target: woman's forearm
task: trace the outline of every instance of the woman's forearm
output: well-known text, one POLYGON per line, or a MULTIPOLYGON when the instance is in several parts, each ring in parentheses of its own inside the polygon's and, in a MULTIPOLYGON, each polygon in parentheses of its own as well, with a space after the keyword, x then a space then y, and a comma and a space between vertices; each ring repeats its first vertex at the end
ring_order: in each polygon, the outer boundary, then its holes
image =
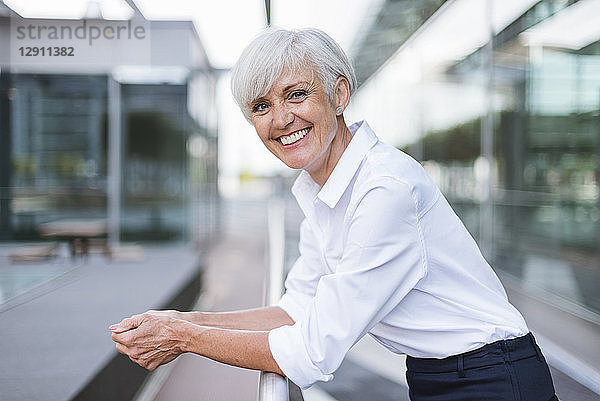
POLYGON ((202 326, 170 316, 173 311, 153 311, 127 318, 109 328, 112 332, 112 338, 116 343, 116 348, 119 352, 127 355, 135 362, 147 369, 152 370, 171 361, 183 353, 194 353, 224 363, 245 368, 268 371, 283 375, 272 355, 269 347, 268 338, 269 331, 236 330, 202 326))
POLYGON ((200 326, 212 327, 226 329, 256 331, 266 331, 286 325, 293 325, 294 321, 290 317, 284 310, 276 306, 228 312, 201 312, 197 311, 187 312, 179 312, 177 317, 200 326))
POLYGON ((275 361, 270 351, 268 341, 268 331, 235 330, 201 326, 187 322, 181 333, 182 351, 194 353, 223 363, 244 368, 272 372, 284 375, 275 361))

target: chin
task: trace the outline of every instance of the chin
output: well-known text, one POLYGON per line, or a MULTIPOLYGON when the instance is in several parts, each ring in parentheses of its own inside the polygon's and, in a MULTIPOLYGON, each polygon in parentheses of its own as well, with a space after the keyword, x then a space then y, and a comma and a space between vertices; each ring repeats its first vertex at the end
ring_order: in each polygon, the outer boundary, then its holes
POLYGON ((303 169, 306 165, 305 161, 304 160, 300 160, 280 159, 287 167, 298 170, 303 169))
POLYGON ((299 163, 289 162, 284 161, 284 164, 288 167, 292 169, 299 170, 303 169, 303 164, 299 163))

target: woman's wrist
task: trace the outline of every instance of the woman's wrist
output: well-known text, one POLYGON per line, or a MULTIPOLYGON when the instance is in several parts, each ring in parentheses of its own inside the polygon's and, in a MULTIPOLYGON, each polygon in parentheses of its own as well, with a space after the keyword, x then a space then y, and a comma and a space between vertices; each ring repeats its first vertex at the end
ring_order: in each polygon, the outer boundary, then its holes
POLYGON ((171 327, 173 331, 173 336, 176 341, 176 347, 177 351, 181 354, 189 352, 189 335, 188 328, 189 322, 179 319, 175 319, 171 321, 171 327))
POLYGON ((194 345, 199 335, 201 335, 207 328, 198 325, 186 320, 177 320, 175 324, 176 335, 178 346, 178 351, 183 354, 188 352, 197 353, 197 351, 194 345))
POLYGON ((204 313, 199 311, 190 311, 188 312, 178 312, 177 319, 184 320, 191 323, 199 325, 205 325, 206 323, 204 318, 204 313))

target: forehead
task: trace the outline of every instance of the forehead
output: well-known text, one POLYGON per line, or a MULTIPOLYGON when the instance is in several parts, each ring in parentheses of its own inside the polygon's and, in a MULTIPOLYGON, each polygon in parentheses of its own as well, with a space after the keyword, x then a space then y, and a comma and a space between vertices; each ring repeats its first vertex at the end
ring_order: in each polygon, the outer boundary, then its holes
POLYGON ((322 86, 322 84, 316 73, 310 68, 289 69, 285 68, 281 74, 275 81, 268 92, 267 95, 279 94, 300 84, 307 84, 322 86))

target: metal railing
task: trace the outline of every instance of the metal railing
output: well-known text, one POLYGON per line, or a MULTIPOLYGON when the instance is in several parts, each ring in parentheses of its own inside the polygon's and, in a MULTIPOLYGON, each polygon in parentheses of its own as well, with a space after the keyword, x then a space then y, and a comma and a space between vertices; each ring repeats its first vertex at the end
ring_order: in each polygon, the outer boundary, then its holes
MULTIPOLYGON (((268 210, 268 233, 269 255, 269 267, 266 290, 266 304, 271 305, 277 303, 283 291, 283 275, 285 247, 285 206, 284 202, 281 198, 277 197, 269 201, 268 210)), ((288 379, 277 374, 268 372, 261 372, 259 384, 258 401, 288 401, 289 397, 288 379)))

